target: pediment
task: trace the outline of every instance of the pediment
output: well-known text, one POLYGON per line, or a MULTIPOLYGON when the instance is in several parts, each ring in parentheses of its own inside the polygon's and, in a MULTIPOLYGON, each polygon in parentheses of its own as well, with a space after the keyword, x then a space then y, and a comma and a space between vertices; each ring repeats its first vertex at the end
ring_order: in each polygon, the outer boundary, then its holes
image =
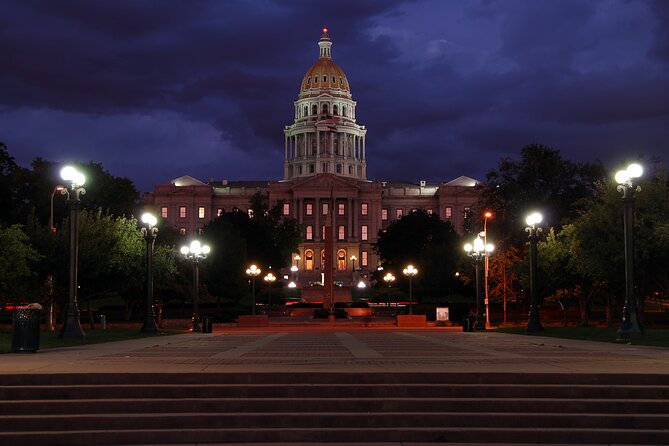
POLYGON ((293 190, 303 189, 340 190, 352 190, 350 191, 358 190, 357 180, 353 179, 344 178, 328 173, 319 174, 306 178, 295 180, 295 181, 292 187, 293 190))

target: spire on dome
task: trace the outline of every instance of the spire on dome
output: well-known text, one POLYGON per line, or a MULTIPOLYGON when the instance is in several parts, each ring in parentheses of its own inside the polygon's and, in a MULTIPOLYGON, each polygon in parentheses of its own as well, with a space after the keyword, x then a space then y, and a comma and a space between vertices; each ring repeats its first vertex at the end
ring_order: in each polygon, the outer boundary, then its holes
POLYGON ((327 27, 322 27, 322 34, 320 39, 318 43, 320 50, 320 58, 324 58, 331 59, 331 49, 332 43, 329 36, 329 31, 327 27))

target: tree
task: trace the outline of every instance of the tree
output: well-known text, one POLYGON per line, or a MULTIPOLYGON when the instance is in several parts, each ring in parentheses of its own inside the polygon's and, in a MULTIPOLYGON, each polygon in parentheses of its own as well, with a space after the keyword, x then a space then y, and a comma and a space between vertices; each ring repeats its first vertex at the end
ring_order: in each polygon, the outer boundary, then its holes
POLYGON ((597 185, 605 179, 606 173, 601 163, 577 163, 563 159, 559 151, 540 144, 531 144, 524 147, 521 152, 521 159, 517 161, 507 158, 501 159, 497 167, 486 174, 486 183, 481 190, 482 206, 495 211, 496 229, 505 241, 516 243, 521 241, 522 232, 518 231, 518 225, 524 221, 524 214, 534 209, 539 209, 543 212, 545 222, 557 228, 577 217, 584 207, 588 199, 597 193, 597 185))
POLYGON ((40 254, 30 245, 28 237, 19 225, 14 225, 7 228, 0 227, 0 244, 3 250, 3 254, 0 258, 0 298, 4 301, 35 301, 39 299, 40 280, 33 270, 34 264, 40 260, 40 254))
POLYGON ((429 296, 440 297, 448 293, 453 293, 460 288, 460 282, 456 279, 455 274, 462 249, 460 245, 460 240, 451 223, 443 221, 435 214, 429 214, 424 211, 419 210, 392 222, 385 231, 380 231, 374 250, 379 255, 384 270, 394 271, 399 283, 408 289, 408 281, 400 273, 407 264, 412 263, 420 269, 419 276, 415 281, 417 291, 429 296))
POLYGON ((0 142, 0 224, 10 224, 19 223, 16 217, 17 210, 20 206, 19 200, 20 180, 23 169, 17 165, 14 158, 9 153, 6 144, 0 142))

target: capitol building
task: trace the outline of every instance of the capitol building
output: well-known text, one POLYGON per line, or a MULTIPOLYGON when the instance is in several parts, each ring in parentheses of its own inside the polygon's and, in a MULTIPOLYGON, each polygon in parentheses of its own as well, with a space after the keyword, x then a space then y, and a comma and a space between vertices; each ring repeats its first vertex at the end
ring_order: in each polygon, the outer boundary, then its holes
POLYGON ((302 284, 320 281, 325 263, 325 225, 332 225, 334 280, 347 286, 356 277, 364 277, 377 268, 378 258, 372 250, 378 234, 393 221, 419 209, 439 215, 441 219, 451 221, 457 231, 462 231, 465 218, 477 202, 476 181, 467 177, 459 177, 450 181, 434 183, 425 181, 407 182, 367 180, 366 143, 367 129, 356 121, 357 102, 353 100, 352 90, 346 75, 332 57, 332 43, 327 29, 323 29, 318 45, 318 59, 306 72, 300 84, 292 122, 283 129, 285 139, 283 179, 259 181, 198 180, 187 175, 157 186, 146 200, 159 215, 183 234, 197 235, 207 223, 223 213, 237 211, 248 212, 251 197, 259 192, 268 196, 270 205, 283 202, 282 215, 298 220, 302 237, 299 247, 299 277, 302 284))

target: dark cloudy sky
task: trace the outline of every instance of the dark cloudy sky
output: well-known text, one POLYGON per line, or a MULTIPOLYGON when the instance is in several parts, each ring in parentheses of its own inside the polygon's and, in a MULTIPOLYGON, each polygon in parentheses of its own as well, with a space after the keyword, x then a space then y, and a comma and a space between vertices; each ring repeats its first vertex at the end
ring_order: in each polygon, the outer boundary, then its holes
POLYGON ((280 179, 283 171, 283 126, 292 123, 293 107, 303 75, 317 58, 321 26, 328 25, 333 42, 333 57, 347 75, 357 107, 358 123, 367 126, 368 177, 375 179, 448 180, 463 174, 481 179, 504 156, 516 157, 524 144, 539 142, 561 150, 565 157, 577 161, 601 160, 611 168, 640 153, 667 159, 669 128, 669 0, 371 0, 303 1, 279 0, 218 1, 128 0, 0 0, 0 138, 23 166, 36 156, 56 161, 79 160, 101 162, 112 174, 130 177, 143 192, 186 173, 201 179, 280 179))

